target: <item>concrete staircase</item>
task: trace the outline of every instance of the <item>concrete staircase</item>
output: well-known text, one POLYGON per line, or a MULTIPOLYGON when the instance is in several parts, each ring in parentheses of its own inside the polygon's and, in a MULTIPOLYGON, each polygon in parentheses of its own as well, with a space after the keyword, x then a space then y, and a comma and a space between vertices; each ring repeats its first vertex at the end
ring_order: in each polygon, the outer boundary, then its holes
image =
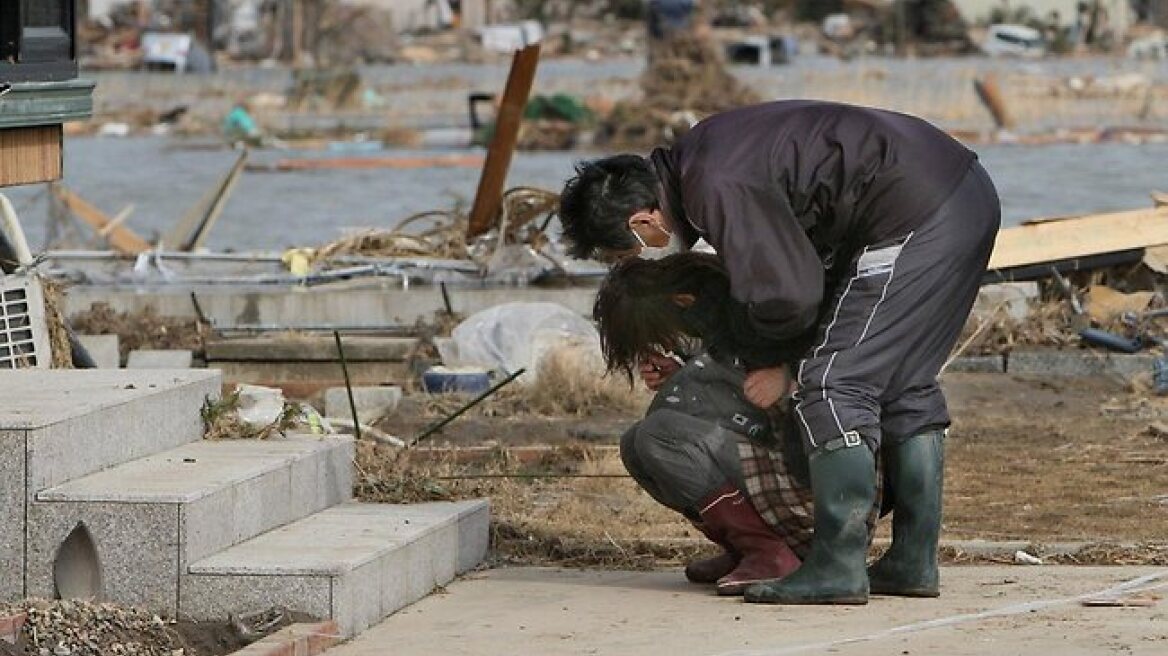
POLYGON ((205 398, 219 395, 219 373, 203 371, 0 371, 0 571, 13 574, 0 577, 0 601, 24 597, 89 596, 146 607, 170 615, 213 620, 278 606, 336 620, 345 635, 352 636, 481 562, 487 550, 489 510, 485 501, 398 506, 352 502, 352 439, 303 435, 260 441, 203 441, 199 411, 205 398))

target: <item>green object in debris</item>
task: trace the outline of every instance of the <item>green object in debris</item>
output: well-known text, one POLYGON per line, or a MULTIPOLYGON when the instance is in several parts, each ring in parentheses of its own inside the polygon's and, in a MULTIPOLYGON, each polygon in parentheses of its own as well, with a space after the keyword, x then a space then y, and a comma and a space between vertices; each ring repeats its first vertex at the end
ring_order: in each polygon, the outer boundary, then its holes
POLYGON ((567 121, 574 124, 581 124, 589 121, 594 117, 591 111, 579 97, 561 93, 548 96, 542 95, 537 95, 531 98, 525 108, 524 118, 533 120, 546 119, 567 121))
MULTIPOLYGON (((524 110, 523 118, 530 121, 541 120, 551 120, 564 121, 577 126, 587 125, 593 121, 595 117, 593 113, 580 98, 567 94, 560 93, 552 95, 535 95, 528 102, 524 110)), ((492 121, 477 129, 472 137, 472 143, 483 146, 489 145, 494 135, 495 123, 492 121)))

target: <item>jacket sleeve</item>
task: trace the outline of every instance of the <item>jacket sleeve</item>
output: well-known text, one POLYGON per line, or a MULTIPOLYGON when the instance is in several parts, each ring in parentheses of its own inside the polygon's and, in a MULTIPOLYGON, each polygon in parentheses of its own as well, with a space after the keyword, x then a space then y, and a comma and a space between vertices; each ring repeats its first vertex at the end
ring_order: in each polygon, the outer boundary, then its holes
POLYGON ((731 297, 727 310, 727 321, 739 350, 746 355, 748 369, 793 362, 802 356, 815 326, 824 291, 824 269, 818 254, 796 219, 788 201, 778 189, 746 185, 732 179, 718 178, 701 185, 701 207, 693 207, 703 226, 729 272, 731 297))

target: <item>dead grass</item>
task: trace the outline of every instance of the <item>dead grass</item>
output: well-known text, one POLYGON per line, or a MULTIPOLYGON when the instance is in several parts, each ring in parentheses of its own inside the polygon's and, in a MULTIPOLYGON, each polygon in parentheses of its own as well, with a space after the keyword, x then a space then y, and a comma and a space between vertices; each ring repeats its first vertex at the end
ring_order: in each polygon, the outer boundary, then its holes
POLYGON ((133 350, 146 348, 159 349, 189 349, 196 353, 203 353, 205 342, 210 333, 210 328, 194 320, 159 315, 155 306, 148 306, 140 312, 133 313, 117 312, 107 304, 99 302, 92 305, 89 310, 70 317, 70 324, 78 334, 115 334, 119 336, 120 355, 124 359, 133 350))
POLYGON ((1034 303, 1025 319, 1019 321, 1012 318, 1000 307, 983 316, 971 315, 958 342, 961 356, 998 354, 1007 353, 1017 348, 1035 346, 1061 348, 1078 344, 1080 340, 1072 326, 1072 313, 1065 302, 1034 303))
POLYGON ((1164 544, 1168 511, 1168 455, 1163 437, 1147 428, 1159 417, 1168 417, 1168 399, 1136 398, 1104 380, 1049 381, 998 376, 954 376, 965 384, 953 406, 955 422, 947 448, 945 534, 955 538, 1015 539, 1039 541, 1085 541, 1103 543, 1147 542, 1164 544))
POLYGON ((303 410, 298 404, 285 402, 283 410, 278 418, 270 424, 260 427, 253 426, 242 421, 238 412, 241 406, 240 391, 236 389, 216 400, 206 399, 199 412, 204 424, 204 439, 212 440, 235 439, 251 439, 264 440, 278 434, 283 436, 298 425, 303 410))
MULTIPOLYGON (((577 348, 564 348, 550 351, 541 359, 535 382, 529 384, 515 383, 503 388, 477 406, 470 413, 486 417, 531 417, 582 418, 600 415, 627 414, 632 417, 640 416, 651 400, 651 395, 641 386, 631 388, 625 380, 612 376, 605 376, 597 367, 593 354, 584 352, 577 348)), ((429 395, 423 406, 425 415, 436 418, 448 415, 470 400, 471 396, 460 394, 429 395)))
MULTIPOLYGON (((1163 527, 1168 521, 1168 454, 1165 450, 1168 419, 1168 399, 1136 397, 1106 380, 1049 381, 996 375, 951 374, 945 381, 956 423, 947 446, 944 539, 1020 540, 1034 545, 1028 551, 1051 562, 1073 564, 1166 564, 1168 553, 1163 527), (1085 541, 1089 547, 1072 554, 1053 554, 1044 544, 1085 541)), ((564 478, 568 475, 621 475, 624 471, 613 446, 619 432, 601 446, 582 446, 544 438, 544 443, 560 444, 537 462, 521 462, 514 451, 500 446, 486 462, 456 463, 451 448, 446 459, 369 444, 359 445, 356 495, 368 501, 405 502, 490 497, 492 504, 494 549, 499 558, 513 562, 620 568, 673 567, 698 554, 715 550, 682 517, 656 504, 628 478, 564 478)), ((946 548, 941 556, 947 563, 1012 562, 1010 555, 986 557, 946 548)), ((498 421, 499 438, 505 443, 510 424, 498 421)), ((888 520, 884 520, 877 535, 888 537, 888 520)), ((626 422, 634 422, 641 412, 630 411, 626 422)))
POLYGON ((473 464, 461 464, 414 452, 405 452, 384 446, 363 443, 358 446, 356 495, 362 500, 394 503, 490 497, 492 505, 492 535, 495 556, 503 560, 534 564, 554 563, 581 566, 623 568, 647 568, 674 565, 710 548, 683 518, 653 501, 626 475, 617 453, 576 446, 556 448, 538 462, 523 464, 511 457, 506 449, 499 449, 491 459, 473 464), (562 478, 570 475, 605 476, 594 478, 562 478))
POLYGON ((72 347, 70 343, 67 324, 62 309, 64 305, 65 286, 62 282, 46 277, 38 276, 42 289, 46 313, 52 358, 52 368, 63 369, 72 368, 72 347))

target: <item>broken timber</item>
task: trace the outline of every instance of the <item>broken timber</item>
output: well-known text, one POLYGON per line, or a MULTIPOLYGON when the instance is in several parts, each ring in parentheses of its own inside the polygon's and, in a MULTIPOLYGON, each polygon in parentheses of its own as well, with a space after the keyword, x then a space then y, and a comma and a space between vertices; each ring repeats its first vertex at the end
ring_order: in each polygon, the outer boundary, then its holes
POLYGON ((196 206, 191 208, 164 240, 164 244, 182 252, 190 252, 202 246, 210 230, 218 219, 226 202, 238 179, 248 158, 248 150, 244 149, 239 155, 233 166, 219 183, 208 191, 196 206))
POLYGON ((985 282, 1035 279, 1048 276, 1052 267, 1060 271, 1085 270, 1141 261, 1145 249, 1168 244, 1168 207, 1031 221, 1019 226, 1003 229, 998 234, 985 282))
POLYGON ((524 111, 529 98, 539 58, 540 47, 538 42, 515 53, 495 126, 495 131, 487 155, 470 215, 467 237, 472 238, 489 231, 498 219, 502 206, 502 199, 508 170, 518 139, 524 111))
POLYGON ((75 215, 89 225, 110 244, 113 249, 119 252, 134 255, 151 250, 151 244, 128 228, 121 224, 121 220, 110 217, 59 183, 55 183, 52 187, 53 194, 75 215))
POLYGON ((483 166, 484 158, 478 155, 447 155, 449 156, 383 157, 347 157, 280 159, 273 164, 248 164, 246 170, 256 172, 280 172, 314 170, 322 170, 411 169, 440 168, 477 168, 483 166))

